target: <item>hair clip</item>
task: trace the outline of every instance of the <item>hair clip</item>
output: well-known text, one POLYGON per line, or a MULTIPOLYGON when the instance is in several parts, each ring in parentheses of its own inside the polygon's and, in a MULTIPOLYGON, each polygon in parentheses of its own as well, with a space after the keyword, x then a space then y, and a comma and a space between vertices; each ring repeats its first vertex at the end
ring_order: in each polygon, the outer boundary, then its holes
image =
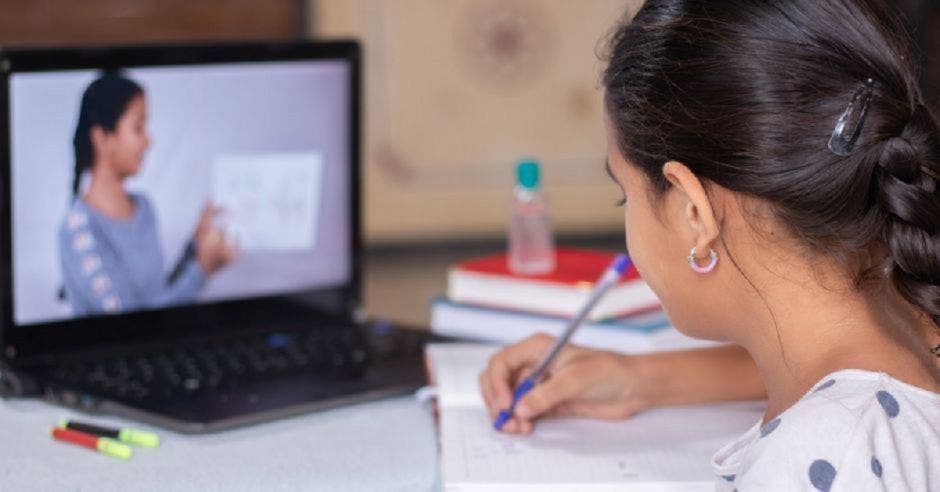
POLYGON ((866 119, 873 94, 874 84, 873 79, 869 78, 864 83, 854 94, 852 99, 838 121, 828 143, 828 148, 834 153, 840 156, 849 156, 854 148, 860 135, 866 119), (855 109, 858 109, 854 127, 848 132, 850 120, 855 114, 855 109))

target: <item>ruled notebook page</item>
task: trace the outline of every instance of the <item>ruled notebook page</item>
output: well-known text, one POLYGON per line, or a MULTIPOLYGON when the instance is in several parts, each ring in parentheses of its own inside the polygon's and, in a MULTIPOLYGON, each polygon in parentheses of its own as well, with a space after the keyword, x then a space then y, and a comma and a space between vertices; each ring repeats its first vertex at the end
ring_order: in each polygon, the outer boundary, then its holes
POLYGON ((633 490, 713 490, 714 483, 709 463, 713 453, 759 421, 764 408, 763 403, 742 403, 660 409, 642 413, 629 419, 615 422, 570 418, 548 419, 539 422, 533 434, 528 436, 508 435, 494 431, 479 393, 477 378, 496 348, 472 344, 433 345, 428 348, 428 358, 439 391, 441 419, 441 460, 443 483, 448 491, 485 490, 622 490, 626 484, 633 490))

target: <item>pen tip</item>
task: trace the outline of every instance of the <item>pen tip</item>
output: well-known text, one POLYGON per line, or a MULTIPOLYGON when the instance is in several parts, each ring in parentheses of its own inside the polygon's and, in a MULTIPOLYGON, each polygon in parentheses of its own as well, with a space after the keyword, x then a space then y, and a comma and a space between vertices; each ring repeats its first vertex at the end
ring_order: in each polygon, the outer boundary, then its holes
POLYGON ((510 419, 510 415, 507 411, 503 410, 498 415, 493 424, 494 430, 500 431, 504 424, 510 419))

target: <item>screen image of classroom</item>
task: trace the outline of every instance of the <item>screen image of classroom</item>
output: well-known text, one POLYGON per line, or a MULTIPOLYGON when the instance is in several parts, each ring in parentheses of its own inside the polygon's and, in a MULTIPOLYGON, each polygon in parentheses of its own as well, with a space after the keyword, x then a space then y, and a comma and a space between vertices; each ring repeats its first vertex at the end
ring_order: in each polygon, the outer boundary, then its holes
MULTIPOLYGON (((210 225, 236 253, 234 259, 209 277, 193 296, 179 299, 169 304, 201 303, 284 294, 340 285, 350 278, 351 211, 350 202, 349 68, 341 62, 323 60, 126 68, 119 73, 141 87, 146 107, 146 131, 151 139, 137 173, 122 181, 127 194, 144 198, 153 212, 158 245, 167 282, 191 249, 201 217, 209 205, 218 210, 210 225)), ((79 314, 65 294, 59 231, 70 226, 69 215, 90 186, 92 172, 82 173, 77 197, 72 190, 76 158, 73 146, 83 93, 103 73, 95 69, 15 73, 10 82, 13 312, 17 325, 72 319, 79 314)), ((93 293, 106 291, 118 282, 98 275, 87 278, 93 293)), ((78 258, 88 272, 104 267, 105 255, 78 258)), ((90 239, 75 238, 76 247, 104 247, 89 230, 90 239)), ((132 269, 129 263, 109 267, 132 269)), ((73 213, 71 226, 79 225, 73 213)))

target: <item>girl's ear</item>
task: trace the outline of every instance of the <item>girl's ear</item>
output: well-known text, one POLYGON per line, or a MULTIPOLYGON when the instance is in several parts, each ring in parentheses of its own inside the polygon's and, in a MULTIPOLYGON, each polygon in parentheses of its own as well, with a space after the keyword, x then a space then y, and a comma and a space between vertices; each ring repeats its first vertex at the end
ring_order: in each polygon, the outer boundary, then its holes
POLYGON ((695 244, 691 245, 695 247, 699 257, 706 257, 709 249, 713 249, 720 233, 719 225, 710 199, 701 180, 685 165, 676 161, 668 161, 662 168, 663 175, 680 195, 684 202, 685 218, 695 238, 695 244))
POLYGON ((92 126, 89 131, 93 161, 102 152, 105 147, 107 139, 107 134, 101 126, 96 124, 92 126))

